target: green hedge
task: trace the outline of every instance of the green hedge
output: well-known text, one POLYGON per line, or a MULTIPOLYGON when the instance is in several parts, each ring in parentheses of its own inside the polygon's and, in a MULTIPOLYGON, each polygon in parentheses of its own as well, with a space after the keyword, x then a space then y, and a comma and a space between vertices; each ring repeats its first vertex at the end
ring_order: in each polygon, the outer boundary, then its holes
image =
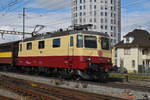
POLYGON ((128 74, 114 73, 110 73, 109 76, 111 78, 125 78, 126 75, 128 75, 128 78, 131 79, 150 79, 150 75, 146 75, 136 74, 128 74))

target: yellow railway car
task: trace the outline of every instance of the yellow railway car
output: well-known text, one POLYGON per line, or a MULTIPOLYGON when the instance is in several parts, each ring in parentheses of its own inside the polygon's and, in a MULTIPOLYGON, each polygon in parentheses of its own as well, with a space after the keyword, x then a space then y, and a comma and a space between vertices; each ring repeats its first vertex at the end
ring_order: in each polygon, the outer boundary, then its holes
POLYGON ((44 35, 39 36, 35 36, 31 38, 26 39, 19 43, 19 49, 17 63, 18 66, 22 66, 22 68, 31 68, 35 70, 40 70, 46 72, 51 72, 56 71, 59 75, 63 76, 68 75, 72 77, 74 76, 78 76, 85 79, 94 79, 96 80, 101 79, 105 79, 108 75, 109 66, 110 67, 112 66, 111 61, 110 37, 106 34, 100 33, 101 32, 87 31, 61 31, 59 32, 51 33, 44 35))
POLYGON ((16 63, 16 59, 18 55, 18 45, 19 41, 14 41, 16 42, 12 42, 0 44, 0 64, 2 65, 6 64, 4 65, 15 65, 16 63))

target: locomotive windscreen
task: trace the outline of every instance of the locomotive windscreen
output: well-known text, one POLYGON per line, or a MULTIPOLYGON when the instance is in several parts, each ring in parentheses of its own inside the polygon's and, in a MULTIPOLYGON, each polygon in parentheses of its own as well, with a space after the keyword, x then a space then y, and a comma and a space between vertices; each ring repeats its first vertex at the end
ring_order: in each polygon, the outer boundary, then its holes
POLYGON ((101 39, 101 46, 103 50, 109 50, 110 45, 109 44, 109 40, 110 39, 103 37, 101 39))
POLYGON ((97 48, 97 40, 96 36, 85 36, 84 38, 85 48, 97 48))

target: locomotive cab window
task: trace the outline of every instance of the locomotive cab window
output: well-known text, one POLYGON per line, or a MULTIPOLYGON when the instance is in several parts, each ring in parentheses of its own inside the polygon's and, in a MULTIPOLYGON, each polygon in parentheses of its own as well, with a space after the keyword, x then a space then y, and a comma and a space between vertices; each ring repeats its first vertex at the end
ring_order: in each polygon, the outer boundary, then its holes
POLYGON ((83 48, 83 36, 81 35, 77 35, 77 48, 83 48))
POLYGON ((31 50, 32 48, 32 43, 27 43, 27 50, 31 50))
POLYGON ((39 41, 38 46, 39 49, 44 49, 45 47, 45 41, 39 41))
POLYGON ((95 36, 84 36, 84 40, 85 48, 97 48, 97 37, 95 36))
POLYGON ((101 46, 103 50, 109 50, 110 46, 109 43, 109 39, 104 37, 101 37, 101 46))
POLYGON ((53 39, 53 48, 57 48, 60 47, 60 39, 53 39))

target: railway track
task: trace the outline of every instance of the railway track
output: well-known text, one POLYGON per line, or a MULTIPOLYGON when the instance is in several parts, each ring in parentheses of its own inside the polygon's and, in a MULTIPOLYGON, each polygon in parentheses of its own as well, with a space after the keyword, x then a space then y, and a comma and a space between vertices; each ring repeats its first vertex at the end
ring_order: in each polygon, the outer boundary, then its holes
POLYGON ((127 83, 122 83, 112 82, 104 83, 100 83, 85 81, 80 81, 80 83, 84 83, 82 82, 89 84, 97 85, 110 87, 124 89, 129 89, 137 91, 148 92, 150 92, 150 86, 146 85, 147 86, 143 85, 139 85, 127 83))
POLYGON ((3 96, 0 95, 0 100, 16 100, 14 99, 3 96))
POLYGON ((31 98, 34 100, 125 100, 127 99, 123 99, 109 96, 102 95, 91 93, 75 90, 57 87, 52 86, 38 83, 30 81, 28 81, 21 79, 16 78, 4 75, 0 75, 0 85, 8 89, 9 89, 14 92, 31 98))

